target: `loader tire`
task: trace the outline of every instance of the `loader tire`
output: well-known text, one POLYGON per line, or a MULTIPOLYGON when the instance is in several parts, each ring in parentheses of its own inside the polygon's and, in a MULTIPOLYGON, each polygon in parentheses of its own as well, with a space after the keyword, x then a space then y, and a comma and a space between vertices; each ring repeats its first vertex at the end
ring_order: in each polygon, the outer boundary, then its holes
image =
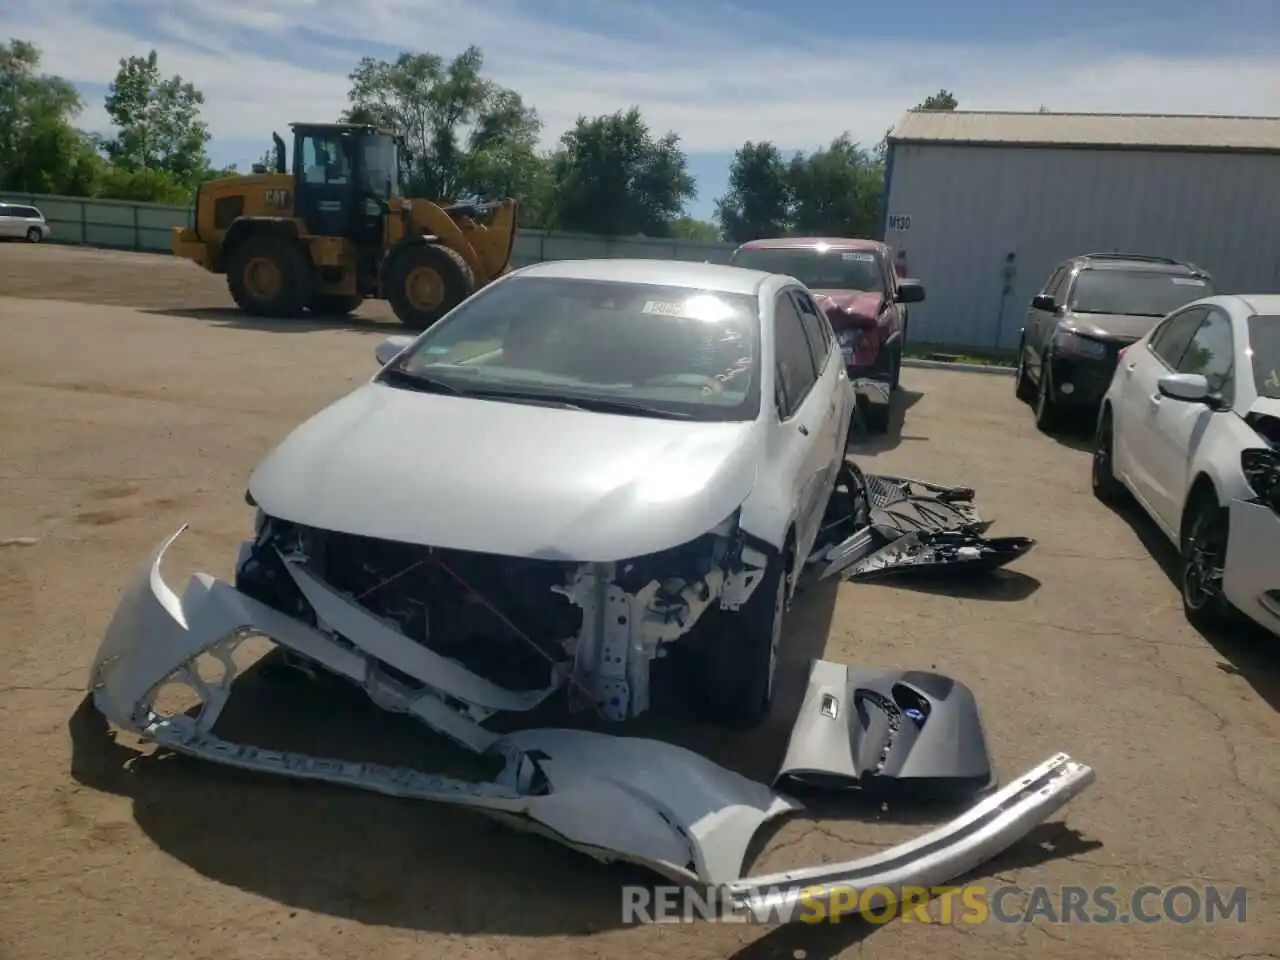
POLYGON ((386 272, 386 295, 397 318, 405 326, 415 330, 426 330, 475 291, 474 273, 464 258, 451 248, 433 242, 408 247, 395 255, 386 272))
POLYGON ((260 235, 247 238, 232 250, 227 261, 228 286, 234 300, 241 310, 250 315, 268 317, 295 317, 301 315, 311 296, 313 281, 311 264, 301 250, 288 238, 270 235, 260 235))
POLYGON ((346 316, 355 311, 364 302, 364 297, 358 294, 350 295, 341 295, 324 294, 314 296, 308 306, 311 313, 321 317, 341 317, 346 316))

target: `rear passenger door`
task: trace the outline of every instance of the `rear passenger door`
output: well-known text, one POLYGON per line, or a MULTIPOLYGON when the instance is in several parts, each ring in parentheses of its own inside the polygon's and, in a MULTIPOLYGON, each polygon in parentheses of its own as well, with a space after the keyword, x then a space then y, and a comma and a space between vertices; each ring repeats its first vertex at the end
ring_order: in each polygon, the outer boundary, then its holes
POLYGON ((783 290, 775 297, 774 320, 775 405, 777 417, 777 442, 773 454, 779 467, 784 471, 792 492, 791 512, 795 531, 797 558, 806 558, 816 536, 820 519, 819 502, 830 459, 829 441, 823 435, 830 416, 830 399, 820 388, 819 373, 800 312, 790 290, 783 290))
POLYGON ((818 378, 815 388, 827 399, 828 416, 823 429, 823 442, 829 444, 833 465, 829 479, 833 484, 839 461, 843 459, 847 429, 847 418, 852 416, 851 392, 845 389, 848 377, 842 356, 837 349, 834 333, 827 320, 808 292, 801 289, 793 289, 791 293, 799 311, 814 360, 818 378))

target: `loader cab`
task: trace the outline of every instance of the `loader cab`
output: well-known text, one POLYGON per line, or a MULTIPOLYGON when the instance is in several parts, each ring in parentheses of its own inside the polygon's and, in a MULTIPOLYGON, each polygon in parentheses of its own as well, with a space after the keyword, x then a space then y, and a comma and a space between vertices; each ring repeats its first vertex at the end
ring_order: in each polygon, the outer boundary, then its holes
POLYGON ((360 124, 294 124, 293 172, 295 183, 295 214, 312 234, 349 237, 361 247, 380 246, 383 234, 383 217, 392 198, 401 196, 398 138, 387 131, 360 124))

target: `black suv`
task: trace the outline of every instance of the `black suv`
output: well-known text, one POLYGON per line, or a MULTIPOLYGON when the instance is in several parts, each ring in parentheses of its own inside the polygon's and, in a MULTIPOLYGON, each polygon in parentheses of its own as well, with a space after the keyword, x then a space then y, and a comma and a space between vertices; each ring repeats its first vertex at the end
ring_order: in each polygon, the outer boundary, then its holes
POLYGON ((1057 266, 1040 293, 1033 298, 1020 337, 1015 390, 1020 401, 1034 401, 1037 426, 1051 429, 1064 410, 1095 411, 1109 387, 1121 350, 1151 329, 1163 316, 1191 301, 1215 294, 1211 275, 1194 265, 1171 259, 1137 254, 1097 253, 1078 255, 1057 266))

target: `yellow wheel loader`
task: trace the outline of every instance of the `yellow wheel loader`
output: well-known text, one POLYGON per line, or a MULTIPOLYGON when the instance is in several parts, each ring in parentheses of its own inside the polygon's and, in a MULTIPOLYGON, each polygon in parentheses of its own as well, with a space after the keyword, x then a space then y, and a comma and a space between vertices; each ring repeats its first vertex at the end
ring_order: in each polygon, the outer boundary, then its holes
POLYGON ((516 229, 517 201, 511 198, 484 204, 445 204, 402 197, 400 186, 399 138, 389 131, 361 124, 291 124, 294 141, 290 173, 283 138, 274 133, 275 172, 256 165, 253 174, 203 182, 196 194, 194 227, 174 228, 173 253, 226 277, 233 299, 244 312, 257 316, 292 317, 307 312, 338 317, 356 309, 365 298, 387 299, 400 322, 413 329, 426 329, 465 298, 509 270, 516 229))

